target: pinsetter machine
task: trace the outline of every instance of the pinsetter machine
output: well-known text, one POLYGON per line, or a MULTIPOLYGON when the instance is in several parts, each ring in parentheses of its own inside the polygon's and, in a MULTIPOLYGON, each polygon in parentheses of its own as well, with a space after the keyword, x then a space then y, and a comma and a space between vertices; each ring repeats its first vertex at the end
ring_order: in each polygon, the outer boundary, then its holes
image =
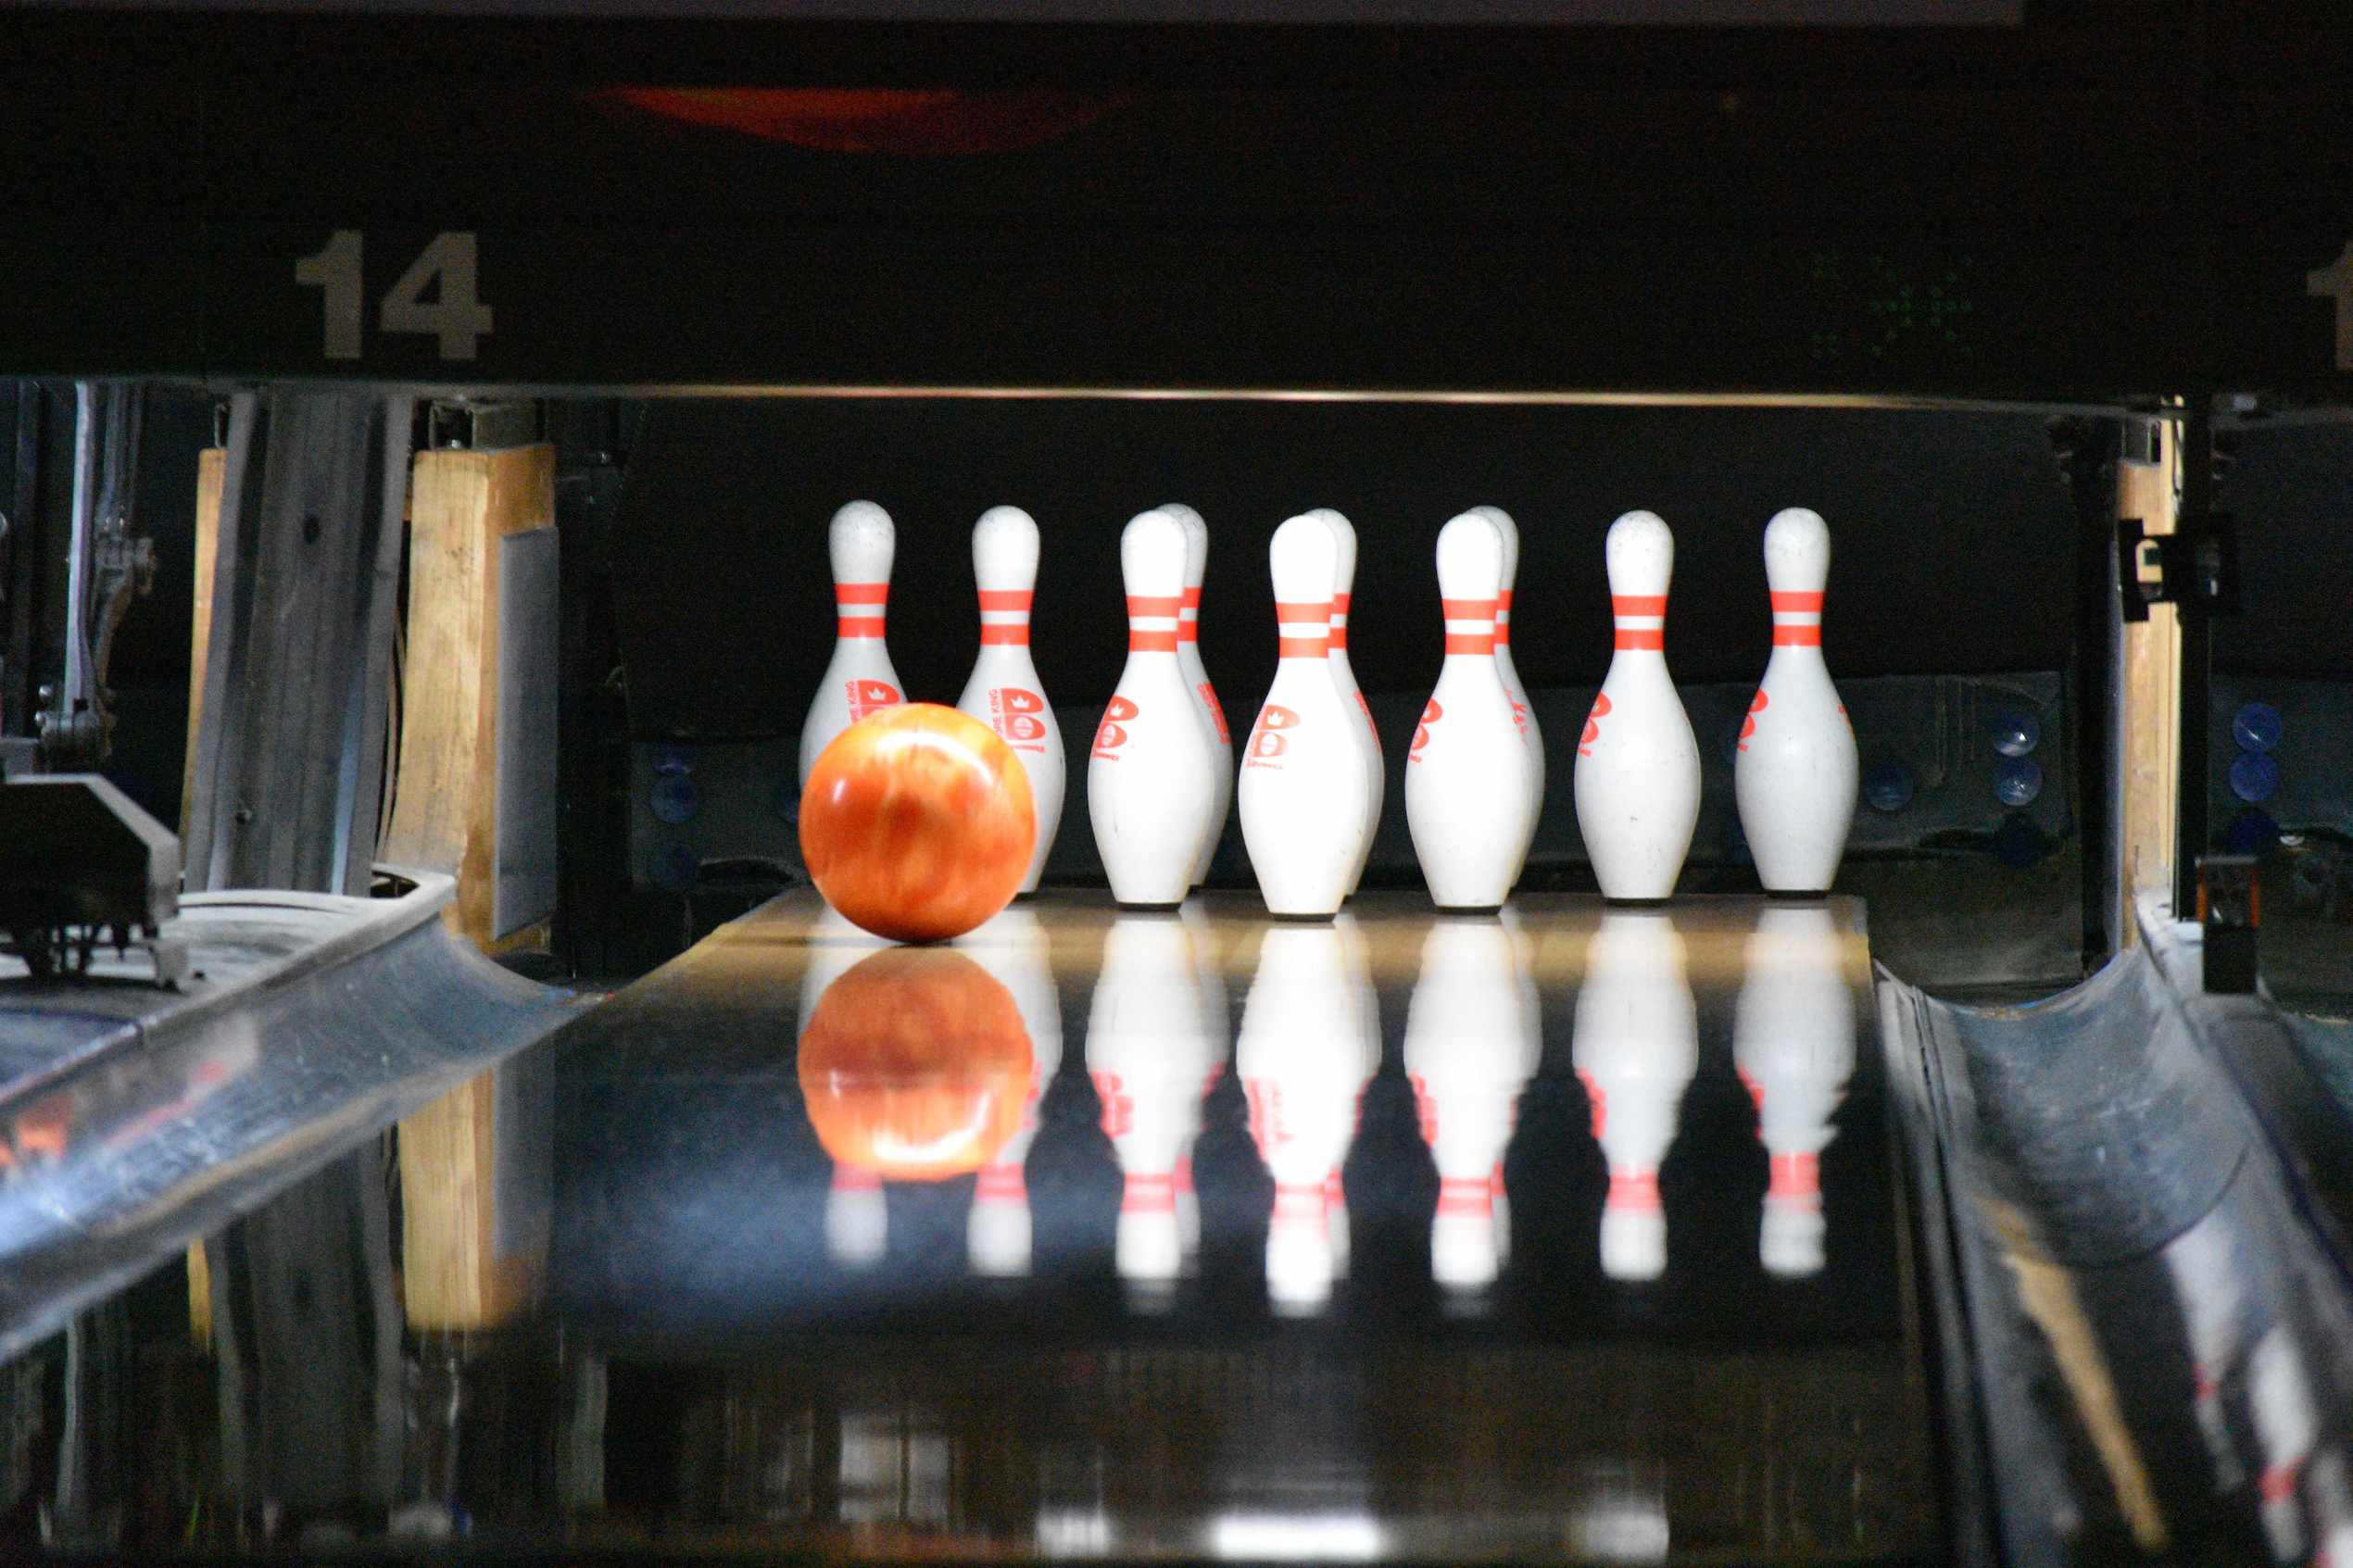
POLYGON ((884 1, 82 6, 8 9, 0 400, 0 1557, 525 1554, 1041 1562, 2353 1562, 2353 35, 2325 5, 2036 0, 1295 4, 1275 23, 1235 0, 884 1), (1245 746, 1289 644, 1343 647, 1378 772, 1356 888, 1333 912, 1271 909, 1228 791, 1170 909, 1122 904, 1088 771, 1124 717, 1123 528, 1144 513, 1171 562, 1201 526, 1205 563, 1134 621, 1245 746), (1063 815, 1028 894, 951 944, 881 944, 816 895, 798 839, 804 733, 1003 667, 1033 674, 1063 746, 1063 815), (1410 757, 1450 650, 1504 644, 1541 756, 1516 886, 1437 898, 1408 814, 1410 757), (1830 890, 1775 883, 1740 807, 1743 735, 1776 646, 1817 650, 1854 742, 1853 810, 1830 890), (1697 804, 1666 897, 1599 874, 1575 780, 1612 657, 1665 657, 1696 760, 1621 810, 1697 804), (1457 614, 1439 583, 1441 528, 1486 506, 1516 527, 1509 604, 1457 614), (1356 542, 1344 621, 1277 591, 1269 546, 1328 508, 1356 542), (1672 596, 1608 582, 1613 519, 1672 527, 1672 596), (1768 520, 1793 515, 1825 582, 1768 582, 1768 520), (1036 552, 1032 583, 974 565, 980 521, 1036 552), (889 542, 847 598, 832 519, 889 542))

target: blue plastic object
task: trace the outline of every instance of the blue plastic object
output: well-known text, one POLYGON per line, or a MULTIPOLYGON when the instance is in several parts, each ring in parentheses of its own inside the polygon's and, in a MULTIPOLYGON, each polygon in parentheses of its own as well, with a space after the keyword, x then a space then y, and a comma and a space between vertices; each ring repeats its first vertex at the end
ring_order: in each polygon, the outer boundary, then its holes
POLYGON ((665 743, 656 748, 654 770, 658 776, 690 774, 694 770, 694 751, 692 747, 673 743, 665 743))
POLYGON ((1909 764, 1900 761, 1874 763, 1865 773, 1864 793, 1867 803, 1874 809, 1885 813, 1900 812, 1912 802, 1918 792, 1918 774, 1909 764))
POLYGON ((1995 768, 1993 789, 1995 797, 2005 805, 2013 808, 2022 808, 2032 804, 2042 792, 2044 778, 2039 763, 2031 758, 2022 756, 2007 756, 1995 768))
POLYGON ((2230 768, 2229 780, 2233 793, 2239 798, 2251 804, 2259 804, 2270 799, 2278 792, 2282 780, 2281 769, 2276 758, 2266 751, 2243 751, 2233 760, 2230 768))
POLYGON ((2284 721, 2279 709, 2271 704, 2259 701, 2250 701, 2241 706, 2233 715, 2232 725, 2233 738, 2238 746, 2250 752, 2269 753, 2278 746, 2284 734, 2284 721))
POLYGON ((698 811, 698 793, 690 775, 683 772, 663 772, 657 775, 650 793, 650 808, 657 820, 676 826, 690 821, 698 811))
POLYGON ((2277 844, 2281 836, 2279 825, 2269 814, 2250 806, 2239 811, 2225 829, 2222 840, 2224 850, 2233 854, 2260 854, 2277 844))
POLYGON ((2021 709, 2009 709, 1997 712, 1989 725, 1992 744, 1996 752, 2007 758, 2022 758, 2035 750, 2040 741, 2040 721, 2032 711, 2021 709))
POLYGON ((655 849, 647 859, 647 876, 658 887, 668 892, 684 892, 691 889, 698 879, 700 865, 699 858, 690 847, 679 843, 655 849))

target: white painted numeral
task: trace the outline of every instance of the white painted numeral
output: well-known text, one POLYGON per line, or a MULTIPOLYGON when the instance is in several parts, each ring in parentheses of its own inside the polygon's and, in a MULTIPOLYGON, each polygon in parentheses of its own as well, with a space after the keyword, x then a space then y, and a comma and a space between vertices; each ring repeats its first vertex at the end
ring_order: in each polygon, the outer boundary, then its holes
POLYGON ((361 356, 362 309, 362 233, 357 230, 335 230, 326 246, 317 254, 297 259, 294 268, 297 285, 322 289, 324 358, 331 359, 356 359, 361 356))
POLYGON ((2334 365, 2339 370, 2353 370, 2353 241, 2349 241, 2338 257, 2326 267, 2310 271, 2307 277, 2307 295, 2332 299, 2334 308, 2334 365))
MULTIPOLYGON (((478 298, 478 243, 473 232, 445 232, 436 235, 381 300, 377 328, 384 333, 416 333, 436 337, 439 357, 445 360, 473 360, 481 338, 493 332, 493 310, 478 298)), ((295 280, 299 286, 322 289, 323 357, 333 361, 362 358, 363 307, 363 232, 356 230, 337 230, 321 251, 295 261, 295 280)))
POLYGON ((446 360, 471 360, 476 358, 478 339, 493 331, 493 309, 477 300, 477 242, 472 232, 445 232, 437 235, 386 295, 380 307, 379 326, 386 333, 421 333, 438 336, 439 357, 446 360), (437 298, 428 303, 422 296, 438 280, 437 298))

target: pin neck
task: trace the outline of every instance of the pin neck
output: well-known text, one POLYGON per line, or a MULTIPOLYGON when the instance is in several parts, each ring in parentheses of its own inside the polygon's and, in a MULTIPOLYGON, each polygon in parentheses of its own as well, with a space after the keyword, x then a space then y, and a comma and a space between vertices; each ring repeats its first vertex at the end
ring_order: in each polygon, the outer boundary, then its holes
POLYGON ((981 619, 980 641, 984 646, 1027 646, 1029 641, 1029 621, 1034 592, 1028 589, 984 589, 977 594, 981 619))
POLYGON ((1445 620, 1445 652, 1448 657, 1491 657, 1498 640, 1496 624, 1497 598, 1441 598, 1441 606, 1445 620))
POLYGON ((837 583, 836 587, 837 612, 837 637, 844 639, 880 638, 884 635, 888 583, 837 583))
POLYGON ((1773 623, 1773 642, 1775 646, 1819 646, 1824 594, 1820 591, 1800 592, 1773 591, 1770 595, 1773 623))
POLYGON ((1179 644, 1196 643, 1198 639, 1198 611, 1202 595, 1202 587, 1195 585, 1185 589, 1181 598, 1178 630, 1179 644))
POLYGON ((1142 596, 1130 594, 1126 600, 1130 653, 1175 653, 1178 639, 1178 620, 1181 609, 1181 595, 1142 596))
POLYGON ((1276 607, 1278 624, 1278 658, 1328 659, 1331 601, 1277 602, 1276 607))
POLYGON ((1343 653, 1347 646, 1347 625, 1349 595, 1338 594, 1332 599, 1328 631, 1328 649, 1334 653, 1343 653))
POLYGON ((1514 591, 1508 587, 1500 591, 1497 598, 1494 629, 1494 646, 1498 650, 1507 647, 1509 641, 1509 619, 1514 591))
POLYGON ((1663 653, 1664 622, 1668 596, 1663 593, 1655 595, 1612 595, 1615 627, 1614 648, 1617 651, 1644 651, 1663 653))

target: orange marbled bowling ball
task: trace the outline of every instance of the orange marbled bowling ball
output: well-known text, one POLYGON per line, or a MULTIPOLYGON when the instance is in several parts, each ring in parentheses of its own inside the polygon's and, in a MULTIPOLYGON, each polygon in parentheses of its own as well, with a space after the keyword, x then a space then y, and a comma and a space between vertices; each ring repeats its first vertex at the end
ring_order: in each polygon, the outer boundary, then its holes
POLYGON ((875 935, 900 941, 944 940, 973 930, 1003 909, 1018 890, 1027 869, 1036 834, 1032 791, 1016 754, 985 723, 952 709, 931 703, 887 708, 848 727, 821 751, 802 793, 799 830, 804 859, 820 892, 839 914, 875 935))
POLYGON ((1019 1128, 1033 1086, 1033 1047, 1011 992, 968 956, 950 947, 901 947, 879 949, 835 979, 822 994, 800 1041, 797 1069, 812 1126, 834 1160, 895 1180, 938 1181, 977 1170, 1000 1151, 1019 1128))

